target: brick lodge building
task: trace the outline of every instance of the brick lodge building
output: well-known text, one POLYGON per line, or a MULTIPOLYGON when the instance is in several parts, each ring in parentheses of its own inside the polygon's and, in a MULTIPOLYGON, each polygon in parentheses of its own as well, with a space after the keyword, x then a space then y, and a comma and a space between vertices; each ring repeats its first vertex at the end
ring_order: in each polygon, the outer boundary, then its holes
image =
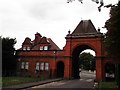
POLYGON ((69 31, 65 38, 66 39, 66 43, 62 50, 53 42, 51 38, 44 37, 39 33, 38 32, 35 34, 35 38, 36 39, 32 40, 28 37, 26 37, 22 44, 22 46, 21 48, 17 50, 18 67, 18 71, 21 76, 33 76, 47 78, 54 78, 58 77, 71 78, 79 78, 79 64, 78 66, 79 55, 83 50, 90 49, 94 51, 95 51, 96 55, 95 60, 96 58, 96 80, 103 80, 105 76, 105 66, 108 62, 112 62, 112 60, 108 60, 105 56, 103 45, 102 46, 103 35, 99 30, 97 31, 91 21, 92 20, 82 20, 75 29, 72 33, 69 31))

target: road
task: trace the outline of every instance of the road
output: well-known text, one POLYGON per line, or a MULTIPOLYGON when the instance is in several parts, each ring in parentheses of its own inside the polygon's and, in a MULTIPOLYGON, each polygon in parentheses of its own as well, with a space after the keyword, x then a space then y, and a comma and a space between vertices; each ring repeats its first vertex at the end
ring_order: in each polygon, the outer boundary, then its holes
POLYGON ((81 79, 71 80, 64 80, 56 82, 54 82, 42 85, 35 86, 25 90, 30 90, 34 88, 91 88, 92 89, 94 85, 95 74, 93 72, 83 71, 80 73, 81 79))

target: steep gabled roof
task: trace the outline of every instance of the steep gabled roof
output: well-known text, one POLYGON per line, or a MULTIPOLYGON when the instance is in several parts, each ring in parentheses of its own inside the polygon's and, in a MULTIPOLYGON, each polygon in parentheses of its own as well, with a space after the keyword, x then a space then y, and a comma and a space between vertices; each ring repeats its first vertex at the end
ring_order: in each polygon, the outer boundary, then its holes
POLYGON ((75 29, 72 33, 72 35, 78 35, 91 34, 96 34, 97 32, 92 22, 90 21, 92 20, 82 20, 75 29))
POLYGON ((40 43, 41 44, 49 44, 49 42, 48 42, 46 37, 42 37, 40 43))
POLYGON ((48 40, 50 44, 51 45, 50 50, 60 50, 60 48, 53 42, 51 38, 48 38, 48 40))
POLYGON ((23 43, 24 44, 31 44, 31 39, 28 37, 26 37, 23 43))

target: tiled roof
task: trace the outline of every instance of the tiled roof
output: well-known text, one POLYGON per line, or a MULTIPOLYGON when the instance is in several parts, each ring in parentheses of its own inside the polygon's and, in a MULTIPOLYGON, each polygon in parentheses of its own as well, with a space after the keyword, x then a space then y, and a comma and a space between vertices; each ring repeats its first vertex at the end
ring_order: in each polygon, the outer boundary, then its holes
MULTIPOLYGON (((31 50, 40 50, 40 46, 46 46, 46 44, 49 48, 49 50, 60 50, 60 48, 53 42, 51 38, 48 38, 44 36, 43 38, 38 32, 35 34, 35 38, 32 42, 30 38, 26 37, 22 45, 24 47, 25 45, 25 48, 27 44, 27 47, 30 43, 31 50), (38 43, 35 43, 35 39, 36 41, 38 43)), ((22 48, 21 48, 17 50, 22 50, 22 48)))
POLYGON ((49 44, 49 42, 48 42, 46 37, 42 37, 40 43, 41 44, 49 44))
POLYGON ((90 21, 92 20, 82 20, 75 29, 72 33, 72 35, 78 35, 91 34, 96 34, 97 32, 92 22, 90 21))
POLYGON ((49 50, 60 50, 60 48, 53 42, 51 38, 48 38, 48 40, 51 46, 49 50))
POLYGON ((31 44, 31 39, 28 37, 26 37, 23 43, 24 44, 31 44))

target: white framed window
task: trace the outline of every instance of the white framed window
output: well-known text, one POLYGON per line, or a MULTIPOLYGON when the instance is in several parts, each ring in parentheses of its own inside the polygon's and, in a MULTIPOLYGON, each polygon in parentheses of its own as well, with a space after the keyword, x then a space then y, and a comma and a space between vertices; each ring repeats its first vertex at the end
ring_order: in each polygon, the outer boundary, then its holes
POLYGON ((40 65, 40 70, 44 70, 44 62, 41 62, 40 65))
POLYGON ((40 50, 43 50, 43 46, 40 46, 40 50))
POLYGON ((25 63, 26 62, 22 62, 21 65, 21 69, 24 69, 25 63))
POLYGON ((26 50, 26 47, 23 47, 23 50, 26 50))
POLYGON ((39 67, 40 63, 38 61, 36 64, 36 70, 39 70, 39 67))
POLYGON ((44 46, 44 50, 48 50, 48 46, 44 46))
POLYGON ((25 66, 25 70, 26 68, 28 71, 29 66, 29 62, 26 62, 25 66))
POLYGON ((30 50, 30 47, 27 47, 27 50, 30 50))
POLYGON ((47 70, 48 72, 49 68, 49 63, 45 63, 45 70, 47 70))

